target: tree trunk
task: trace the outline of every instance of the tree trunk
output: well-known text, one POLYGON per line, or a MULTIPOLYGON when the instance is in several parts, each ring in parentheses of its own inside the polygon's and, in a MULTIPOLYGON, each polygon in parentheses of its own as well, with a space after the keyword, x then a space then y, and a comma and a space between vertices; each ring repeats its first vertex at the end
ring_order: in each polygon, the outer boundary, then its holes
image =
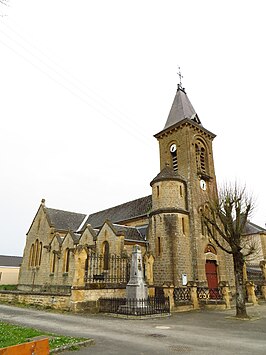
POLYGON ((246 290, 244 282, 243 273, 244 262, 242 253, 241 252, 237 252, 233 254, 234 268, 235 277, 236 295, 236 316, 242 318, 248 318, 246 310, 245 299, 245 294, 246 290))

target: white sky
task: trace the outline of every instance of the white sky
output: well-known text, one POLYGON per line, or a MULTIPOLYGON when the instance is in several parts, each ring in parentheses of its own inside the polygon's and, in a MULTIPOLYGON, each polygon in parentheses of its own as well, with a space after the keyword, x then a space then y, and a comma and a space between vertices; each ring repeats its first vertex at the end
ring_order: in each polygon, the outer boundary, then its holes
POLYGON ((264 155, 265 147, 265 104, 266 62, 265 39, 266 28, 264 0, 240 1, 120 0, 71 0, 9 0, 9 7, 0 5, 0 28, 0 94, 1 102, 0 163, 1 171, 0 202, 1 254, 22 255, 25 242, 25 236, 42 199, 45 198, 47 207, 85 213, 92 213, 151 193, 150 182, 159 171, 159 146, 153 135, 163 129, 175 94, 178 81, 177 70, 180 65, 184 78, 182 83, 204 127, 218 135, 213 142, 217 182, 239 180, 255 195, 257 207, 251 220, 263 227, 266 221, 266 203, 264 155))

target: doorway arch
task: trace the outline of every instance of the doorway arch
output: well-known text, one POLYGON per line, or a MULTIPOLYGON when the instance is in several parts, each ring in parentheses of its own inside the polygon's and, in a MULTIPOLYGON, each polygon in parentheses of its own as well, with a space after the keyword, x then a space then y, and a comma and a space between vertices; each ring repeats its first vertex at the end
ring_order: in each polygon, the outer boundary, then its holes
POLYGON ((205 249, 205 259, 206 257, 205 268, 206 278, 209 290, 210 289, 214 289, 218 288, 218 274, 217 253, 215 247, 210 244, 208 244, 205 249))

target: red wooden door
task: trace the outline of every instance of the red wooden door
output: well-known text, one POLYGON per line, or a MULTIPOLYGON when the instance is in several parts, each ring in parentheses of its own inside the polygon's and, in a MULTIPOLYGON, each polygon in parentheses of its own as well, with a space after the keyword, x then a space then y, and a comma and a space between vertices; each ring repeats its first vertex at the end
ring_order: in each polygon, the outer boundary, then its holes
POLYGON ((206 276, 208 284, 208 288, 210 289, 217 288, 218 286, 217 268, 216 262, 211 260, 207 260, 205 266, 206 276))

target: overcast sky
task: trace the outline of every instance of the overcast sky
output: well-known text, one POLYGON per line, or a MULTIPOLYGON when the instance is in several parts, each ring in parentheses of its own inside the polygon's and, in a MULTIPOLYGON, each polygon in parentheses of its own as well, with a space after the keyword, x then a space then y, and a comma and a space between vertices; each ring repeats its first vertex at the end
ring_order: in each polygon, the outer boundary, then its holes
POLYGON ((204 127, 217 135, 214 141, 214 158, 218 183, 237 180, 246 185, 255 197, 257 207, 252 216, 252 221, 264 227, 266 220, 265 163, 265 102, 266 62, 265 39, 266 27, 264 1, 207 1, 103 0, 99 1, 83 0, 10 0, 8 7, 0 4, 0 95, 1 101, 0 158, 1 174, 0 197, 1 254, 22 255, 27 232, 42 199, 45 198, 48 207, 84 213, 92 213, 151 193, 150 182, 159 172, 159 146, 153 135, 163 129, 177 88, 179 65, 183 76, 183 86, 204 127))

